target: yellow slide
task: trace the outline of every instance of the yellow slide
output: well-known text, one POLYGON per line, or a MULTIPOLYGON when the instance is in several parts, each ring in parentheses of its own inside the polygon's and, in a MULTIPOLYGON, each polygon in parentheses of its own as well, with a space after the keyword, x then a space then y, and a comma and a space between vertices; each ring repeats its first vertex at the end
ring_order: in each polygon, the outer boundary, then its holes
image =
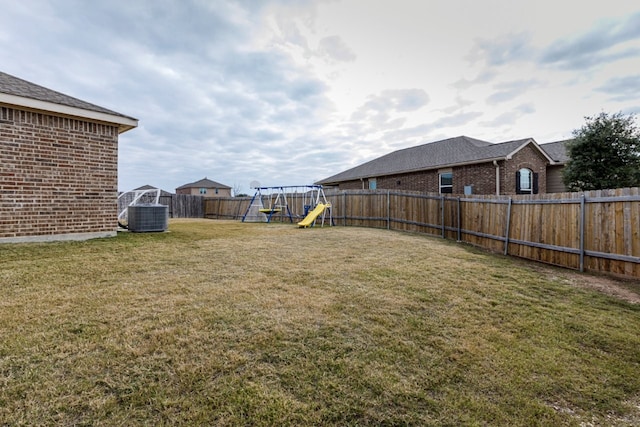
POLYGON ((302 221, 297 223, 299 227, 307 227, 311 226, 316 219, 329 205, 324 205, 326 204, 319 203, 302 221))

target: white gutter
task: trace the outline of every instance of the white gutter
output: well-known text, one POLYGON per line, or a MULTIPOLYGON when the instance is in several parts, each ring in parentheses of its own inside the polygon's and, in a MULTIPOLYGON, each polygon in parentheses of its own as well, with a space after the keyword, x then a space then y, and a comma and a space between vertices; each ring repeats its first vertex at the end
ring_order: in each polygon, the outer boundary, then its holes
POLYGON ((496 169, 496 195, 500 196, 500 169, 497 160, 494 160, 493 163, 496 169))

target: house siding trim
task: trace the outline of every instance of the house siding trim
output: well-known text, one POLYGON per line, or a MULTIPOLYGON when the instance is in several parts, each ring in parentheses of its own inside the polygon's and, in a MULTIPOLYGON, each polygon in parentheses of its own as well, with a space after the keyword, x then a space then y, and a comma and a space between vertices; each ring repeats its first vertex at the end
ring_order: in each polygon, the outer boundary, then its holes
POLYGON ((0 93, 0 104, 5 104, 22 109, 33 110, 40 112, 52 113, 87 120, 99 121, 105 123, 114 123, 119 125, 119 133, 125 132, 138 126, 138 120, 123 115, 111 114, 83 109, 76 107, 69 106, 3 93, 0 93))
POLYGON ((540 147, 532 138, 524 143, 519 147, 517 149, 510 153, 506 156, 506 160, 510 160, 520 151, 526 147, 530 144, 533 144, 539 152, 549 163, 550 164, 556 164, 556 162, 542 149, 540 147))

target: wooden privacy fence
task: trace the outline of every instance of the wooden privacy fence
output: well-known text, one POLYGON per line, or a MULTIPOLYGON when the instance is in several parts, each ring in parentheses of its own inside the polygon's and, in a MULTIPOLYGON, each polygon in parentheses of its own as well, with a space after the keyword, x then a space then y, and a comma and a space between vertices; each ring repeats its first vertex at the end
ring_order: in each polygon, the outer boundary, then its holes
POLYGON ((564 193, 529 196, 480 196, 446 197, 442 195, 392 192, 344 192, 333 200, 337 220, 344 225, 367 226, 427 233, 468 243, 506 254, 576 269, 611 273, 632 277, 640 277, 640 194, 638 188, 578 193, 564 193))
POLYGON ((179 194, 172 194, 168 196, 160 196, 159 203, 168 206, 170 218, 204 218, 204 200, 203 196, 179 194))
MULTIPOLYGON (((204 217, 204 199, 203 196, 162 193, 165 195, 160 195, 157 202, 168 207, 169 218, 200 218, 204 217)), ((118 213, 126 210, 128 205, 133 202, 135 195, 133 191, 118 197, 118 213)), ((156 203, 156 193, 150 192, 141 196, 136 203, 156 203)))
MULTIPOLYGON (((356 190, 332 193, 326 192, 327 198, 332 205, 334 222, 338 225, 381 228, 425 233, 468 243, 502 253, 584 271, 604 272, 631 277, 640 277, 640 192, 638 188, 577 193, 563 193, 526 196, 473 196, 447 197, 443 195, 379 190, 356 190)), ((250 202, 250 198, 225 198, 221 199, 205 199, 205 216, 209 218, 241 219, 250 202)), ((294 195, 288 201, 295 218, 303 218, 302 198, 294 195)), ((275 217, 271 221, 282 220, 275 217)))
POLYGON ((252 197, 234 197, 232 198, 208 198, 204 200, 204 215, 206 218, 217 219, 242 219, 251 202, 252 197))

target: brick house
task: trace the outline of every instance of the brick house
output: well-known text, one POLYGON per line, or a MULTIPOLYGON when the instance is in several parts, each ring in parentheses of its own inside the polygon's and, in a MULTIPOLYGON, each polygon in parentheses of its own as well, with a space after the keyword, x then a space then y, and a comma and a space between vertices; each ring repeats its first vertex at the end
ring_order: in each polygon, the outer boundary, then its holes
POLYGON ((195 182, 182 185, 176 189, 176 194, 199 195, 205 197, 231 197, 231 187, 219 183, 208 179, 205 176, 205 178, 195 182))
POLYGON ((555 191, 563 191, 560 171, 566 160, 563 142, 554 143, 553 150, 547 151, 544 147, 551 144, 539 145, 531 138, 500 143, 496 144, 463 136, 453 138, 395 151, 317 182, 324 186, 333 186, 340 190, 353 189, 395 189, 436 193, 469 194, 534 194, 555 191), (548 183, 551 175, 553 188, 548 183), (553 173, 548 175, 550 169, 553 173))
POLYGON ((115 236, 117 232, 117 168, 118 138, 120 134, 137 127, 138 120, 0 72, 0 242, 21 242, 59 240, 82 240, 91 238, 115 236))

